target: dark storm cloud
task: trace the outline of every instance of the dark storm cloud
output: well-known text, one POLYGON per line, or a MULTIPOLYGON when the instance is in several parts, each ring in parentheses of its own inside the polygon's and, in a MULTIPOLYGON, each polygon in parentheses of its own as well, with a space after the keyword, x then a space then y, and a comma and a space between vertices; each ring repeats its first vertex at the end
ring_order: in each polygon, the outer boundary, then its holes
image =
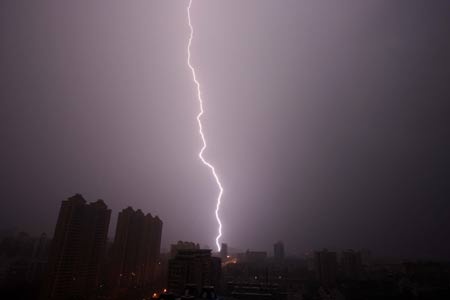
MULTIPOLYGON (((224 222, 224 240, 233 246, 266 249, 276 240, 283 239, 292 253, 318 247, 369 247, 380 253, 444 257, 449 252, 450 142, 449 100, 450 96, 450 3, 445 1, 256 1, 195 1, 192 9, 195 37, 192 52, 206 102, 205 129, 209 145, 206 155, 215 163, 226 188, 221 213, 224 222)), ((187 25, 185 1, 88 2, 41 1, 37 3, 4 0, 0 5, 1 62, 0 115, 2 203, 1 217, 3 225, 15 225, 28 230, 52 230, 60 201, 78 191, 90 199, 103 198, 115 213, 128 205, 159 215, 164 221, 164 244, 180 239, 191 239, 212 246, 216 232, 214 213, 216 188, 208 172, 196 158, 200 144, 195 121, 197 110, 194 87, 186 62, 187 25)))

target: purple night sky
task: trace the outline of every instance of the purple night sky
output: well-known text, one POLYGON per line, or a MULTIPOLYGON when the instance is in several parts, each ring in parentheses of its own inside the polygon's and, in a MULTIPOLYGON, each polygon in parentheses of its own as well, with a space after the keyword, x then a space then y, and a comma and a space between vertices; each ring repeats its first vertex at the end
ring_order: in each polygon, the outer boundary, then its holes
MULTIPOLYGON (((236 1, 193 0, 192 17, 195 34, 192 47, 192 58, 202 88, 206 111, 204 125, 209 147, 205 155, 216 167, 226 188, 220 213, 224 224, 222 240, 232 247, 269 250, 275 241, 283 239, 288 253, 299 254, 315 248, 368 248, 379 254, 430 257, 450 257, 450 2, 417 0, 276 1, 260 0, 236 1)), ((210 174, 197 157, 201 143, 195 118, 198 111, 195 87, 186 62, 186 50, 189 34, 186 11, 187 1, 26 1, 6 0, 0 2, 0 126, 1 184, 0 229, 16 227, 35 234, 45 231, 52 234, 61 201, 79 192, 91 202, 101 197, 113 211, 110 232, 112 237, 118 212, 129 205, 160 216, 163 221, 163 248, 179 240, 190 240, 213 247, 217 229, 214 213, 217 188, 210 174)))

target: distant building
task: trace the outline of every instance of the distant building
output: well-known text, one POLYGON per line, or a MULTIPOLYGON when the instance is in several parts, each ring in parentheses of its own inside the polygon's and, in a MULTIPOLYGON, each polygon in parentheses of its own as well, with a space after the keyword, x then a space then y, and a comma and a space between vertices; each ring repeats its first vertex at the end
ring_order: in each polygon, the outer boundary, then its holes
POLYGON ((274 244, 274 256, 275 260, 279 262, 284 260, 285 256, 285 253, 284 246, 283 242, 279 241, 278 242, 274 244))
POLYGON ((200 249, 200 245, 198 243, 183 241, 178 241, 177 244, 172 244, 171 247, 170 253, 170 257, 173 258, 175 257, 179 250, 196 250, 200 249))
POLYGON ((119 213, 114 241, 111 249, 112 257, 111 265, 113 286, 118 287, 126 288, 138 285, 141 286, 152 286, 154 279, 156 266, 160 253, 160 248, 163 222, 156 216, 154 217, 150 214, 145 215, 141 210, 134 211, 130 206, 119 213))
POLYGON ((337 256, 336 252, 331 252, 325 249, 321 251, 316 251, 314 257, 314 261, 316 276, 317 278, 324 287, 333 287, 336 285, 337 275, 337 256))
POLYGON ((227 258, 228 254, 228 245, 226 243, 222 243, 221 245, 220 252, 220 258, 221 256, 222 260, 225 260, 227 258))
POLYGON ((87 204, 85 200, 79 193, 62 202, 51 246, 49 258, 48 280, 45 286, 45 299, 86 299, 96 291, 98 284, 99 270, 101 262, 105 254, 105 248, 111 212, 102 200, 87 204))
POLYGON ((183 294, 186 287, 189 286, 195 286, 200 291, 206 286, 214 286, 217 290, 220 282, 221 262, 220 258, 211 256, 211 249, 194 249, 192 250, 179 250, 174 258, 169 260, 168 289, 169 291, 179 295, 183 294))
POLYGON ((45 233, 42 233, 40 237, 36 241, 34 245, 32 257, 30 264, 30 267, 27 274, 27 280, 30 282, 40 281, 43 277, 46 268, 48 263, 48 257, 50 245, 50 241, 45 233))
POLYGON ((24 232, 20 232, 7 237, 5 237, 0 243, 0 256, 3 256, 7 258, 18 257, 30 257, 32 256, 34 244, 35 240, 28 234, 24 232))
POLYGON ((353 280, 357 280, 361 279, 361 277, 363 269, 361 253, 353 250, 346 250, 341 253, 341 264, 342 274, 345 279, 353 280))
POLYGON ((41 285, 42 281, 45 277, 45 271, 48 261, 49 240, 44 233, 38 238, 32 237, 23 231, 6 237, 0 241, 0 289, 4 287, 10 289, 21 288, 25 285, 37 287, 41 285))

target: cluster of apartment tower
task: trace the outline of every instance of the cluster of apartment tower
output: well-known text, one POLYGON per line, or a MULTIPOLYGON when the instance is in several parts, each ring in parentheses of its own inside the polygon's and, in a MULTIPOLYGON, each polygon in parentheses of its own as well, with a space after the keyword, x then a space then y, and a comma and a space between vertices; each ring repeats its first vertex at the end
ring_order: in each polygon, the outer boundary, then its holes
POLYGON ((89 295, 92 291, 97 291, 99 287, 104 284, 119 288, 127 288, 133 286, 150 286, 154 279, 160 251, 161 236, 163 222, 156 216, 154 217, 150 214, 145 214, 140 210, 133 210, 130 206, 119 213, 113 244, 107 247, 107 239, 111 213, 106 204, 101 200, 89 204, 80 194, 77 194, 62 202, 49 255, 48 278, 43 292, 46 299, 57 299, 62 298, 66 295, 79 296, 89 295))

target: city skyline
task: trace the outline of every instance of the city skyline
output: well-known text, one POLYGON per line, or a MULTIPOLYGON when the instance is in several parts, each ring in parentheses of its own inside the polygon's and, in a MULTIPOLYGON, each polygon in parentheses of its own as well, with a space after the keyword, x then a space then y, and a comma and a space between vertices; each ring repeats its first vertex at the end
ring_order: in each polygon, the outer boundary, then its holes
MULTIPOLYGON (((204 155, 214 163, 226 188, 220 212, 224 225, 221 241, 233 248, 271 251, 275 241, 284 241, 286 254, 315 249, 371 249, 379 255, 433 258, 450 258, 450 203, 450 104, 450 39, 449 1, 352 1, 344 3, 313 1, 194 1, 191 12, 196 34, 192 44, 192 61, 202 86, 207 114, 203 118, 209 148, 204 155)), ((45 231, 50 238, 57 219, 59 202, 79 192, 88 199, 104 199, 112 213, 109 234, 112 239, 118 212, 129 206, 159 216, 164 222, 162 249, 179 240, 196 242, 213 249, 217 230, 215 214, 217 189, 213 179, 197 158, 200 142, 196 120, 198 110, 195 87, 185 58, 189 34, 186 17, 186 1, 139 1, 135 3, 61 3, 45 0, 38 3, 22 4, 14 0, 0 3, 2 47, 0 54, 1 104, 0 117, 2 204, 0 211, 0 229, 13 227, 37 235, 45 231)))

